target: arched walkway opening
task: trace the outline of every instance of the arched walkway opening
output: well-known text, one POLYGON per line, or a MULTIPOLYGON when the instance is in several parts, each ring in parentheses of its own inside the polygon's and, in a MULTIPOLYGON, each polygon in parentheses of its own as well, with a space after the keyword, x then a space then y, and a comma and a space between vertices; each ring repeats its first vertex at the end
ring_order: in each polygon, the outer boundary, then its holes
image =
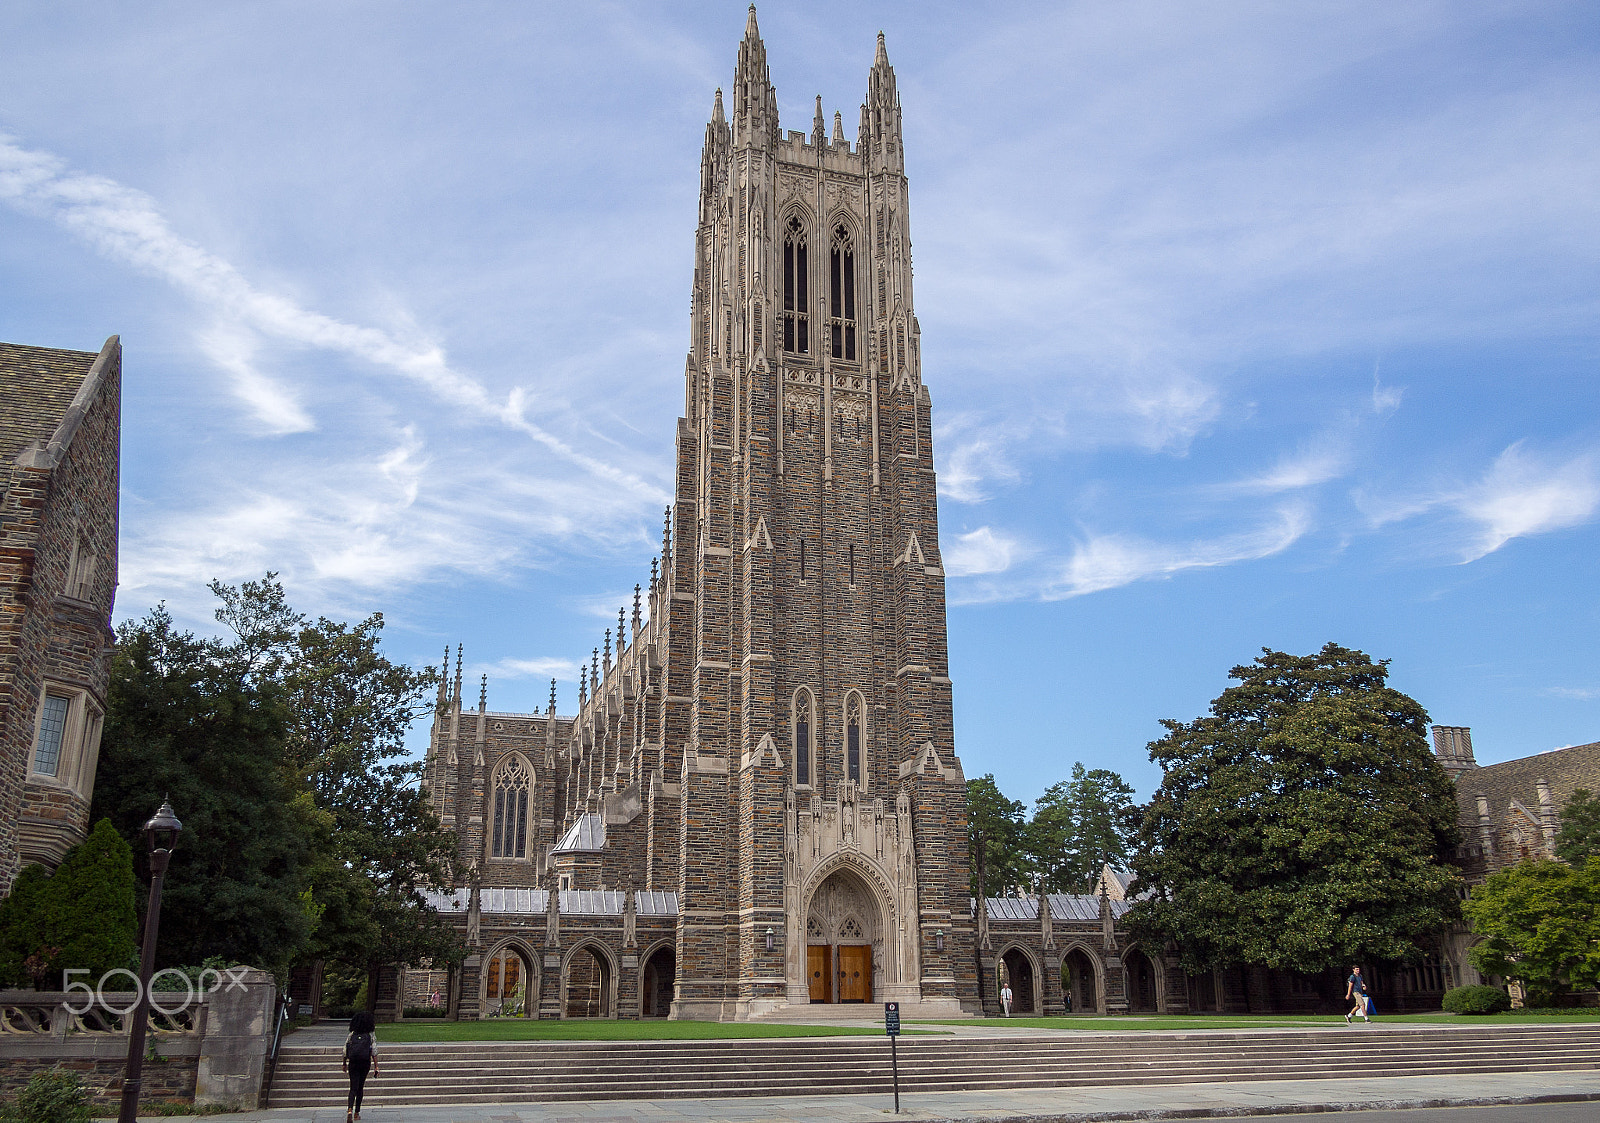
POLYGON ((808 905, 806 925, 806 969, 811 1003, 873 1003, 877 968, 882 962, 883 934, 882 912, 875 893, 862 877, 849 869, 839 869, 827 877, 815 890, 808 905))
POLYGON ((643 968, 641 992, 641 1016, 647 1018, 665 1018, 669 1016, 674 995, 675 979, 675 949, 669 945, 658 949, 648 957, 643 968))
POLYGON ((611 1008, 611 972, 609 963, 599 951, 591 946, 585 946, 575 951, 566 966, 565 987, 566 1000, 563 1015, 568 1018, 608 1018, 613 1016, 611 1008))
POLYGON ((1013 994, 1011 1015, 1033 1015, 1037 1013, 1035 979, 1031 961, 1022 950, 1014 948, 1004 953, 1001 959, 1001 985, 1009 983, 1013 994))
POLYGON ((536 986, 537 975, 530 969, 527 958, 515 948, 505 947, 491 957, 482 971, 480 1001, 481 1017, 528 1017, 536 1015, 537 1002, 535 994, 530 993, 530 986, 536 986))
POLYGON ((1158 1009, 1156 971, 1148 956, 1138 949, 1132 949, 1124 960, 1127 979, 1127 991, 1130 1013, 1155 1013, 1158 1009))
POLYGON ((1094 967, 1089 958, 1081 949, 1074 949, 1062 960, 1062 977, 1064 996, 1068 1013, 1098 1013, 1098 997, 1095 984, 1096 977, 1094 967))
POLYGON ((1218 1008, 1218 980, 1215 970, 1208 970, 1200 973, 1190 974, 1188 978, 1189 1006, 1191 1012, 1216 1012, 1218 1008))

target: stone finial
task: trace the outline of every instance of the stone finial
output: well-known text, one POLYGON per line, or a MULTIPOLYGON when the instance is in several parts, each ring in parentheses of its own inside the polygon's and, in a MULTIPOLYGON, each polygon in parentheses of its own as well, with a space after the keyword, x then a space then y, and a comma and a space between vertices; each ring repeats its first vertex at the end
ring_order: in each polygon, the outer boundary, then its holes
POLYGON ((587 697, 587 684, 586 677, 583 672, 587 668, 580 668, 579 681, 578 685, 579 693, 579 706, 580 711, 586 703, 587 697))
POLYGON ((480 692, 479 709, 481 713, 486 710, 486 699, 487 677, 486 673, 482 675, 480 682, 480 692))
POLYGON ((715 93, 712 121, 716 125, 721 126, 725 125, 726 121, 724 110, 722 91, 719 86, 715 93))
POLYGON ((671 522, 672 510, 669 504, 664 511, 663 542, 661 556, 663 571, 670 567, 671 545, 671 522))
POLYGON ((819 147, 826 141, 826 128, 821 95, 817 94, 815 101, 815 111, 813 133, 813 143, 819 147))
POLYGON ((835 144, 843 144, 846 140, 843 130, 841 113, 837 110, 834 115, 833 133, 832 139, 835 144))
POLYGON ((549 714, 554 715, 556 708, 557 679, 552 678, 550 683, 549 706, 549 714))
POLYGON ((754 3, 749 5, 745 33, 746 39, 759 39, 759 30, 757 24, 756 7, 754 3))
POLYGON ((457 648, 453 690, 454 706, 459 707, 461 702, 462 676, 462 661, 463 645, 458 644, 457 648))
POLYGON ((592 655, 590 665, 590 684, 591 694, 597 694, 599 682, 599 648, 592 649, 592 655))
POLYGON ((642 622, 641 601, 642 586, 636 583, 634 591, 632 622, 635 633, 639 630, 642 622))
POLYGON ((885 67, 889 66, 889 60, 887 55, 884 31, 880 30, 877 35, 877 41, 875 59, 875 66, 881 66, 885 67))
POLYGON ((651 563, 651 574, 650 587, 652 595, 656 594, 659 580, 658 573, 659 557, 653 557, 651 563))
POLYGON ((625 606, 619 607, 617 634, 617 648, 619 659, 626 645, 626 619, 625 606))
MULTIPOLYGON (((611 665, 611 628, 606 628, 604 634, 604 653, 603 666, 608 672, 611 665)), ((619 643, 619 654, 620 652, 620 641, 619 643)))

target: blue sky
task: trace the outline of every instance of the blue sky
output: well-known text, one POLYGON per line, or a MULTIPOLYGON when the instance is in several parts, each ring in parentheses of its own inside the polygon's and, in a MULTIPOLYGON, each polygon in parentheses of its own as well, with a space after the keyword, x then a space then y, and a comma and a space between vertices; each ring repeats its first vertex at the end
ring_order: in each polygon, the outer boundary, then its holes
MULTIPOLYGON (((1146 795, 1160 779, 1144 752, 1162 717, 1192 719, 1263 646, 1305 653, 1332 639, 1393 661, 1391 678, 1444 724, 1469 725, 1484 763, 1600 738, 1596 522, 1600 509, 1600 30, 1592 3, 1241 3, 762 4, 759 15, 786 127, 808 128, 816 93, 853 128, 878 29, 885 30, 904 105, 924 377, 934 398, 958 743, 969 776, 993 771, 1007 794, 1030 800, 1079 761, 1120 770, 1146 795)), ((114 332, 125 344, 122 619, 165 600, 190 627, 208 626, 206 583, 280 571, 297 606, 342 617, 382 610, 395 654, 422 663, 460 639, 496 710, 539 707, 555 675, 563 713, 575 708, 574 669, 647 571, 659 541, 682 384, 699 149, 714 90, 731 78, 744 4, 14 3, 0 8, 0 340, 92 350, 114 332)))

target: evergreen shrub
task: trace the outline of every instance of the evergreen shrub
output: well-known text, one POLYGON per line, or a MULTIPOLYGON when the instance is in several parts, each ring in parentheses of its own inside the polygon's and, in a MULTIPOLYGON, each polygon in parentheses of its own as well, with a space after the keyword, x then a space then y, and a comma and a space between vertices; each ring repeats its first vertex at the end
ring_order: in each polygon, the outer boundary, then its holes
POLYGON ((92 1118, 88 1095, 77 1075, 58 1068, 36 1073, 13 1101, 0 1110, 0 1123, 88 1123, 92 1118))
POLYGON ((1453 988, 1444 995, 1441 1005, 1446 1012, 1464 1015, 1483 1015, 1506 1011, 1511 1008, 1511 1002, 1508 994, 1499 988, 1485 985, 1473 985, 1453 988))

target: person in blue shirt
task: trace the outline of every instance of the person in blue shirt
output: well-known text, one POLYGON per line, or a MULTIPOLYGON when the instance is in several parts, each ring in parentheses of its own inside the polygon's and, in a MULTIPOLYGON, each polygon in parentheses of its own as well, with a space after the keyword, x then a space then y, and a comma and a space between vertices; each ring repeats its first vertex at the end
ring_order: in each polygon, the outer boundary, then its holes
POLYGON ((1347 1023, 1351 1023, 1354 1016, 1360 1015, 1370 1024, 1371 1012, 1371 1002, 1361 966, 1352 966, 1347 982, 1346 1001, 1352 1002, 1352 1008, 1344 1016, 1347 1023))

